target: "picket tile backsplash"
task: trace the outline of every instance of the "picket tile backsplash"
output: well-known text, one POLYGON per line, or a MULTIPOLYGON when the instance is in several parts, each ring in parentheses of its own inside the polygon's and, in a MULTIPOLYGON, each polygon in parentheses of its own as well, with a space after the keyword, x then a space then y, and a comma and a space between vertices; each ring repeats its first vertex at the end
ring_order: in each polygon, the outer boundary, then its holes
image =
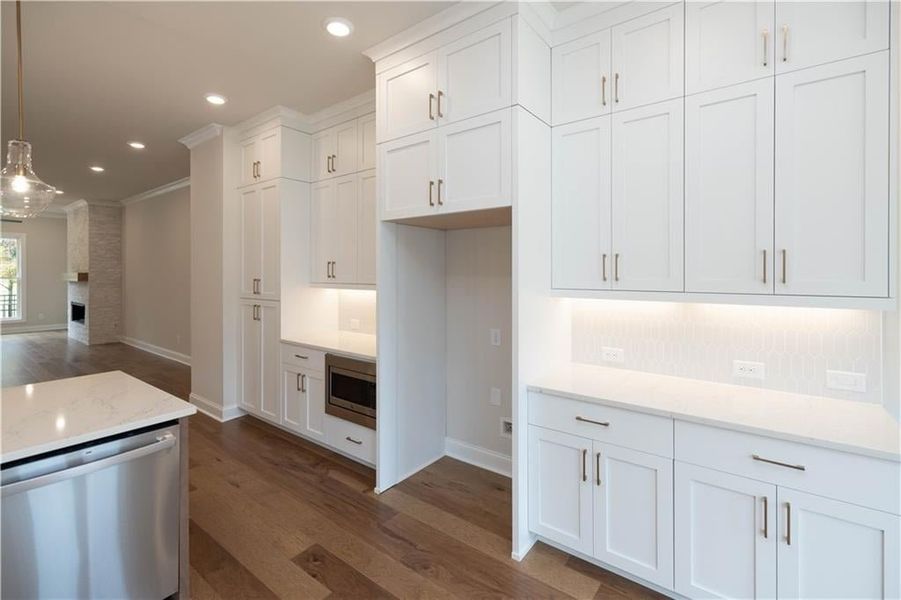
POLYGON ((691 378, 851 400, 880 403, 882 399, 882 313, 878 311, 619 301, 595 300, 575 300, 572 306, 572 357, 574 361, 691 378), (826 387, 826 370, 849 371, 866 374, 866 393, 833 390, 826 387), (765 364, 765 377, 762 381, 733 377, 733 360, 761 362, 765 364), (602 360, 602 347, 623 348, 625 361, 620 364, 607 363, 602 360))

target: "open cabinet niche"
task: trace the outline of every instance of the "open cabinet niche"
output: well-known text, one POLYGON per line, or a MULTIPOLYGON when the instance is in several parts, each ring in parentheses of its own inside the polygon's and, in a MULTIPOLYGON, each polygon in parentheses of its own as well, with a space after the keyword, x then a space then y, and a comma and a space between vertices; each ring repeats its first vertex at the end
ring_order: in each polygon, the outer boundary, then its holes
POLYGON ((446 230, 383 222, 379 226, 379 244, 384 265, 380 262, 378 338, 379 342, 378 490, 384 490, 447 454, 461 448, 495 460, 501 470, 510 470, 511 439, 503 435, 502 419, 512 419, 512 298, 511 229, 510 225, 446 230), (492 388, 496 389, 499 405, 492 404, 492 388))

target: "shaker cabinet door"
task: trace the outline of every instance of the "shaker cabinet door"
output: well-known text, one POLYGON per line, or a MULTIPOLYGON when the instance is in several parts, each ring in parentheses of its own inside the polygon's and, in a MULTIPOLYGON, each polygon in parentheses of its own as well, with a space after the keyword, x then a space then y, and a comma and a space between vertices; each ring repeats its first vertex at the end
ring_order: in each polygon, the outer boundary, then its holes
POLYGON ((608 29, 552 48, 552 101, 553 124, 558 125, 609 113, 613 104, 611 61, 611 31, 608 29))

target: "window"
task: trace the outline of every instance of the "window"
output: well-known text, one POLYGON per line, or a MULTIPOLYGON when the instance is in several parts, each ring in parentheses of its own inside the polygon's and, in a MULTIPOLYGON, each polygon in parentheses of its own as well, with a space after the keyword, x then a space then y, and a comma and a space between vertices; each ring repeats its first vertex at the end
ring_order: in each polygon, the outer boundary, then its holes
POLYGON ((24 234, 4 233, 0 238, 0 321, 15 321, 24 319, 24 292, 23 288, 24 276, 24 234))

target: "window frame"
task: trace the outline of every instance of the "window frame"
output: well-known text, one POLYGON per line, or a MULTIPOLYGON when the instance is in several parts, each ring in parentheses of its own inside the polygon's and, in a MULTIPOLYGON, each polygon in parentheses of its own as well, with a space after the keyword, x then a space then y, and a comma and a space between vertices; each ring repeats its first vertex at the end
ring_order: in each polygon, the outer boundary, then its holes
POLYGON ((18 251, 17 255, 18 261, 18 315, 15 317, 4 317, 0 316, 0 323, 5 324, 12 324, 26 322, 26 234, 23 232, 8 232, 4 231, 0 233, 0 239, 17 239, 18 251))

